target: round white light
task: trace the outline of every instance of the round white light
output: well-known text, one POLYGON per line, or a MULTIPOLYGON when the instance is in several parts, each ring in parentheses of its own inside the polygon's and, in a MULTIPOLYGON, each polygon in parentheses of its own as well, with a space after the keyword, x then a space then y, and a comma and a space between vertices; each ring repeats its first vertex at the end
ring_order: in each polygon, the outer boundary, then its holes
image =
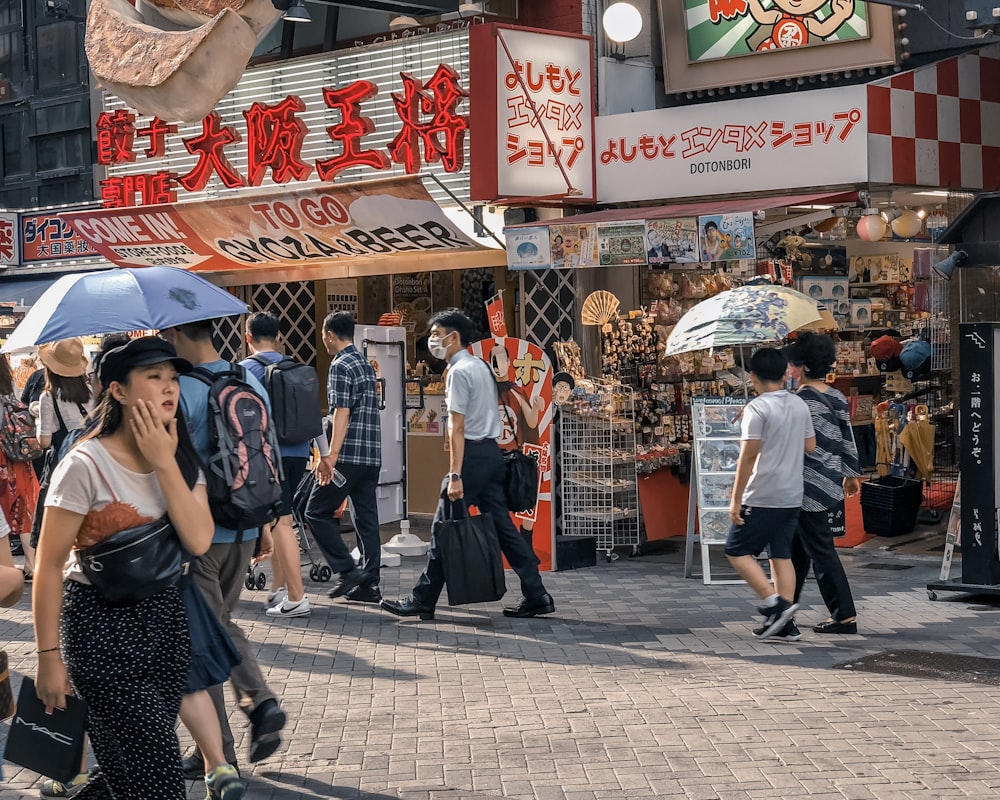
POLYGON ((857 231, 858 235, 862 240, 872 242, 881 240, 885 234, 886 230, 886 226, 879 213, 874 213, 865 215, 860 218, 857 224, 857 231))
POLYGON ((918 212, 911 209, 905 209, 899 217, 891 222, 891 229, 896 236, 906 239, 914 237, 918 235, 922 229, 923 221, 918 212))
POLYGON ((641 13, 632 5, 626 2, 617 2, 608 7, 604 13, 602 23, 605 33, 610 40, 617 43, 625 43, 631 41, 637 37, 641 31, 643 23, 641 13))

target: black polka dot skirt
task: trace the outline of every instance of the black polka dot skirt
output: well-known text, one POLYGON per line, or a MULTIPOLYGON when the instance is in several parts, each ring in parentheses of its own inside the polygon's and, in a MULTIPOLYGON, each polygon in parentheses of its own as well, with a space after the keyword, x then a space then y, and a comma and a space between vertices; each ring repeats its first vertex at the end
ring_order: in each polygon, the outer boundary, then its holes
POLYGON ((116 607, 109 605, 94 587, 73 581, 65 581, 61 627, 63 654, 74 689, 88 704, 88 732, 101 773, 75 796, 78 800, 184 800, 186 793, 175 726, 185 686, 190 656, 190 642, 185 612, 177 587, 170 587, 134 606, 116 607))

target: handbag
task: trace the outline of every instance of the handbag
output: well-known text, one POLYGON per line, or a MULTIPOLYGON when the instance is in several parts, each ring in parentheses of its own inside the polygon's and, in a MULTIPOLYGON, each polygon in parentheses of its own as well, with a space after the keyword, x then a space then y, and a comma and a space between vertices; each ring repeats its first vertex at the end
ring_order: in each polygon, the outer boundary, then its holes
POLYGON ((506 591, 502 559, 498 537, 492 517, 488 513, 472 517, 467 515, 464 500, 452 504, 444 494, 444 517, 435 523, 433 536, 441 556, 449 604, 453 606, 496 601, 502 598, 506 591), (460 515, 456 516, 456 510, 460 510, 460 515))
MULTIPOLYGON (((504 493, 507 506, 511 511, 525 513, 529 512, 536 506, 538 491, 538 467, 536 459, 524 453, 519 446, 515 449, 504 452, 503 457, 505 473, 504 478, 504 493)), ((507 407, 504 403, 502 407, 512 431, 516 432, 507 407)))
POLYGON ((10 679, 8 654, 4 651, 0 651, 0 720, 6 720, 15 714, 17 707, 13 695, 12 687, 10 679))
POLYGON ((22 680, 18 696, 17 711, 12 721, 3 757, 8 761, 67 784, 78 774, 83 753, 87 716, 86 702, 70 694, 66 698, 66 708, 47 713, 44 705, 37 695, 33 680, 26 677, 22 680))
MULTIPOLYGON (((175 583, 185 571, 188 557, 170 520, 165 516, 156 520, 120 531, 93 545, 76 551, 84 575, 109 603, 115 605, 134 605, 175 583)), ((117 501, 113 490, 94 460, 87 455, 112 496, 117 501)))

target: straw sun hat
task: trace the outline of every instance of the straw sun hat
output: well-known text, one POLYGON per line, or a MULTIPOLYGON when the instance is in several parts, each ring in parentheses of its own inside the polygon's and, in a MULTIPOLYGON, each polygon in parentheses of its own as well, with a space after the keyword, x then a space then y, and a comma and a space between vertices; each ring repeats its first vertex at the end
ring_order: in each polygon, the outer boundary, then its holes
POLYGON ((54 374, 63 377, 81 377, 85 375, 89 367, 89 361, 84 352, 84 346, 81 338, 71 338, 40 346, 38 352, 39 359, 46 368, 54 374))

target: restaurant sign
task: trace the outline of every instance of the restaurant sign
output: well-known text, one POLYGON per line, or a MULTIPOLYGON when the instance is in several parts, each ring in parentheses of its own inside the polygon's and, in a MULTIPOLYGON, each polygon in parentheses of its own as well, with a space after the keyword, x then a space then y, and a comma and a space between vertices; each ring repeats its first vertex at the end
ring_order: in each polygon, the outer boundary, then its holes
POLYGON ((446 64, 442 64, 426 79, 406 72, 399 72, 401 91, 391 93, 397 131, 387 147, 372 147, 369 140, 377 125, 367 113, 368 102, 380 92, 380 85, 364 78, 345 85, 321 87, 321 97, 302 97, 293 93, 269 102, 254 102, 242 110, 242 124, 230 124, 215 110, 204 118, 196 135, 180 137, 176 126, 154 117, 142 123, 127 108, 101 112, 96 124, 97 160, 112 173, 101 182, 101 201, 107 209, 175 203, 181 194, 202 192, 214 176, 226 189, 260 186, 268 176, 276 184, 314 180, 332 182, 349 169, 384 172, 399 164, 408 175, 418 173, 424 165, 438 165, 447 173, 460 173, 465 165, 465 138, 469 123, 459 108, 468 97, 457 72, 446 64), (309 103, 321 102, 335 122, 324 129, 332 148, 327 148, 326 158, 304 158, 303 148, 310 129, 303 119, 309 103), (165 158, 175 138, 195 160, 186 174, 174 173, 165 158), (114 170, 118 166, 142 162, 143 169, 114 170), (234 162, 247 165, 241 171, 234 162))
POLYGON ((457 251, 483 250, 453 224, 425 190, 418 176, 285 190, 271 193, 145 208, 94 209, 64 215, 99 253, 120 266, 167 265, 196 270, 225 271, 234 269, 325 266, 332 261, 345 264, 400 254, 440 256, 457 251))

